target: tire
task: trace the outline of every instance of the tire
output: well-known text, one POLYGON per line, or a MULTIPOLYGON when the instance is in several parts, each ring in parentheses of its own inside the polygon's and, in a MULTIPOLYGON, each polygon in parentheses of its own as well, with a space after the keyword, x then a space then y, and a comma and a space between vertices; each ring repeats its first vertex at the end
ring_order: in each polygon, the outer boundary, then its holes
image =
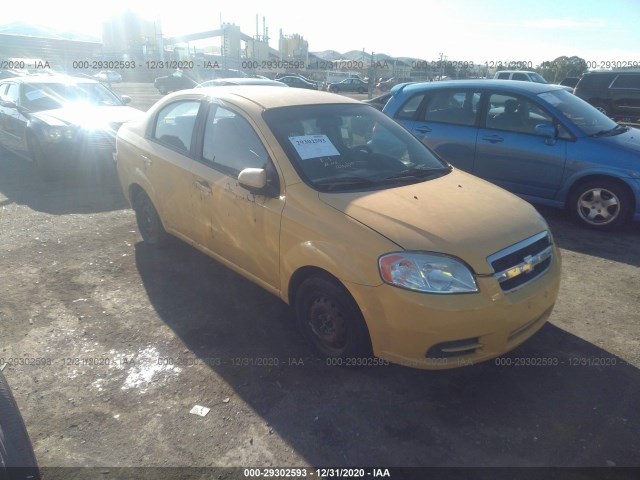
POLYGON ((367 327, 359 307, 345 288, 333 279, 327 276, 316 275, 308 278, 300 286, 297 293, 295 303, 297 321, 303 335, 310 344, 315 354, 324 359, 337 358, 345 359, 359 357, 372 357, 371 341, 367 327))
POLYGON ((0 478, 6 478, 10 480, 31 478, 36 480, 40 479, 37 463, 25 425, 13 396, 4 376, 0 372, 0 478), (16 466, 21 468, 13 470, 16 466))
POLYGON ((623 225, 628 221, 631 212, 632 196, 625 187, 614 181, 603 179, 584 182, 574 187, 569 198, 568 207, 573 218, 582 225, 597 230, 609 230, 617 228, 623 225))
POLYGON ((359 87, 358 89, 358 93, 363 94, 365 91, 366 90, 362 87, 359 87))
POLYGON ((609 108, 606 104, 598 102, 593 104, 594 108, 595 108, 605 115, 608 116, 609 116, 609 108))
POLYGON ((158 213, 149 197, 144 191, 140 191, 135 196, 133 203, 133 207, 136 214, 136 219, 139 231, 145 243, 151 246, 158 247, 164 246, 168 241, 169 237, 164 228, 158 213))
POLYGON ((39 174, 44 181, 49 182, 57 180, 59 176, 59 172, 54 169, 50 162, 46 157, 43 149, 39 141, 33 137, 29 137, 28 144, 30 156, 34 163, 39 174))

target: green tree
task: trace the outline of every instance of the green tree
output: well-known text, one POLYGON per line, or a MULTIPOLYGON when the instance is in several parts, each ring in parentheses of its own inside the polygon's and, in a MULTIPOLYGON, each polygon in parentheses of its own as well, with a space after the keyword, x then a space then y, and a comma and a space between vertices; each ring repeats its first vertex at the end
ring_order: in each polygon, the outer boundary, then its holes
POLYGON ((558 83, 567 77, 578 77, 588 70, 587 65, 585 60, 576 56, 566 57, 568 56, 561 56, 551 61, 544 61, 536 70, 548 81, 552 83, 558 83))

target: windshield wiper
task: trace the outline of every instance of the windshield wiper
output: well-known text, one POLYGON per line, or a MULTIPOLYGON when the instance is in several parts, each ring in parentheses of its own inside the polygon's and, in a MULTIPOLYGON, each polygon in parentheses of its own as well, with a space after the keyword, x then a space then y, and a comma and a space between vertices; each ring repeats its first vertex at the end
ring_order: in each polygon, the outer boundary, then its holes
POLYGON ((429 177, 445 174, 451 172, 451 167, 440 167, 436 168, 430 167, 413 167, 388 177, 384 180, 401 180, 405 179, 409 180, 418 179, 423 179, 429 177))
POLYGON ((321 179, 313 182, 317 185, 329 187, 350 187, 369 186, 378 183, 368 178, 356 176, 346 176, 342 177, 334 177, 321 179))
POLYGON ((619 124, 614 127, 614 128, 607 130, 602 130, 593 134, 590 135, 590 137, 599 137, 607 135, 617 135, 625 132, 629 130, 628 126, 621 125, 619 124))

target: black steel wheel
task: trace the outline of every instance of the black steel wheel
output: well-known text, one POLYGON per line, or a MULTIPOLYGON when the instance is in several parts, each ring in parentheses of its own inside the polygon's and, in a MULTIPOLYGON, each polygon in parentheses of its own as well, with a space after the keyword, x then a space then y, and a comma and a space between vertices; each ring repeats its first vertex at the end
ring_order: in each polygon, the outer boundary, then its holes
POLYGON ((316 275, 305 280, 300 286, 297 293, 295 305, 298 323, 304 336, 310 343, 315 353, 322 358, 343 358, 370 357, 372 353, 369 333, 360 309, 346 289, 335 280, 327 276, 316 275))
POLYGON ((133 205, 136 215, 137 224, 143 240, 149 245, 157 247, 165 245, 168 240, 169 235, 165 231, 158 213, 149 197, 144 191, 140 191, 134 197, 133 205))

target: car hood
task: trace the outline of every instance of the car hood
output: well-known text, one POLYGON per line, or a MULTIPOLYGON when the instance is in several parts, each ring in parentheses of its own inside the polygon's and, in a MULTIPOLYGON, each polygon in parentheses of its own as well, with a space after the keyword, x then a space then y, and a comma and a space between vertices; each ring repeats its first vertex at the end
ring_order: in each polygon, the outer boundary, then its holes
POLYGON ((33 116, 52 126, 61 126, 74 125, 86 128, 96 128, 105 127, 110 128, 119 127, 122 123, 139 118, 144 112, 128 106, 102 106, 85 105, 81 106, 72 106, 51 110, 34 113, 33 116))
POLYGON ((453 170, 449 175, 420 183, 378 191, 339 193, 319 193, 320 200, 341 211, 376 231, 406 250, 429 251, 453 255, 465 261, 479 274, 489 274, 493 272, 487 261, 488 256, 507 247, 548 229, 547 224, 531 205, 500 188, 458 170, 453 170))
MULTIPOLYGON (((597 140, 603 143, 620 147, 637 154, 640 154, 640 129, 631 127, 628 131, 617 135, 600 137, 597 140)), ((640 162, 640 155, 638 159, 640 162)))

